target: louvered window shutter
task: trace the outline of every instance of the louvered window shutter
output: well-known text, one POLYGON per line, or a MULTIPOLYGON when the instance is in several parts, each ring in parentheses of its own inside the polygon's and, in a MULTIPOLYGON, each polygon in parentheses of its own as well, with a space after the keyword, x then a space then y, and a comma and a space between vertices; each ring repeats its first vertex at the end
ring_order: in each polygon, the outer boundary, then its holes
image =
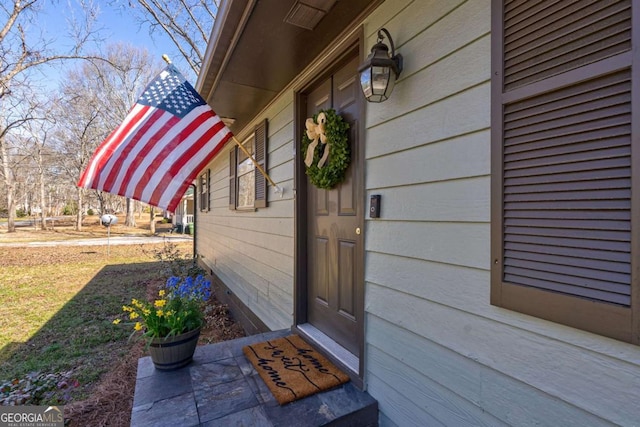
POLYGON ((233 146, 229 154, 229 209, 236 210, 236 195, 237 191, 236 189, 236 185, 237 155, 237 150, 235 146, 233 146))
MULTIPOLYGON (((256 127, 254 137, 255 145, 255 159, 266 172, 267 170, 267 134, 267 120, 256 127)), ((268 203, 267 198, 267 183, 266 179, 256 167, 255 172, 255 196, 254 207, 259 208, 267 207, 268 203)))
POLYGON ((206 191, 207 197, 206 203, 207 202, 206 208, 207 212, 211 210, 211 171, 209 168, 207 171, 207 187, 206 191))
MULTIPOLYGON (((203 172, 199 178, 198 195, 197 195, 199 206, 200 211, 205 211, 207 208, 205 201, 206 196, 205 192, 207 191, 207 185, 208 185, 206 172, 203 172)), ((194 194, 194 201, 196 197, 194 194)))
POLYGON ((631 212, 632 80, 638 72, 632 71, 631 0, 561 2, 501 1, 493 1, 492 86, 492 304, 632 342, 631 307, 632 269, 631 212))

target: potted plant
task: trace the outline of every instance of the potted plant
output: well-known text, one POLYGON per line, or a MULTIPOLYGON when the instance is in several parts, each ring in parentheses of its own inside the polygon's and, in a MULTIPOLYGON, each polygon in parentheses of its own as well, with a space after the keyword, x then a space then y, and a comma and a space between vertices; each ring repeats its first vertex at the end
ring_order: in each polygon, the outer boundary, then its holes
MULTIPOLYGON (((132 336, 139 334, 147 340, 149 352, 156 369, 165 370, 172 370, 185 366, 191 362, 204 321, 204 304, 210 297, 210 281, 205 279, 201 274, 196 277, 181 277, 173 276, 168 279, 165 287, 158 292, 158 298, 151 302, 133 299, 130 305, 123 306, 123 311, 127 313, 133 325, 132 336)), ((122 319, 116 319, 113 323, 118 324, 122 319)))

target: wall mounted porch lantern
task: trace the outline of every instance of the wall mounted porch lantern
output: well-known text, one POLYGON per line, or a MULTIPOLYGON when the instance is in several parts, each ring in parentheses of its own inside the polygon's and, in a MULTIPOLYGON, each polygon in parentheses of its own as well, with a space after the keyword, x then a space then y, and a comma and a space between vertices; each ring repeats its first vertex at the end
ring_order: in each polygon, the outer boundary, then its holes
POLYGON ((395 49, 393 41, 389 33, 385 28, 381 28, 378 32, 378 36, 377 43, 372 47, 371 52, 365 61, 359 66, 358 71, 360 75, 360 82, 363 93, 367 101, 379 103, 388 99, 402 70, 402 56, 399 54, 395 55, 395 49), (389 54, 389 47, 382 42, 386 36, 391 46, 391 54, 389 54))

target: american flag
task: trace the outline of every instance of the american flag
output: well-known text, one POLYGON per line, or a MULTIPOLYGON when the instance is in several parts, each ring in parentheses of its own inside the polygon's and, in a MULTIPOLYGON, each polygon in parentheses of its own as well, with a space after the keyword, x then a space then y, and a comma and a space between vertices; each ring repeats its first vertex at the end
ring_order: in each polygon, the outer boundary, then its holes
POLYGON ((169 64, 145 89, 122 123, 99 146, 80 178, 78 186, 107 192, 139 200, 173 212, 187 188, 197 175, 234 135, 174 66, 169 64))

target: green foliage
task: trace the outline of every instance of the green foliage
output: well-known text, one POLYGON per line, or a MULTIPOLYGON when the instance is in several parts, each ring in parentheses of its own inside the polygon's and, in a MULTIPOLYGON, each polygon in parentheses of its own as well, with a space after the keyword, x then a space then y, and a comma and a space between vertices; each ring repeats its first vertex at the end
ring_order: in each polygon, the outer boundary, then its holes
MULTIPOLYGON (((328 141, 327 144, 318 144, 314 153, 313 163, 306 169, 306 173, 309 177, 311 181, 317 188, 330 189, 344 180, 345 173, 350 163, 350 152, 348 138, 348 134, 349 124, 344 121, 333 109, 326 109, 321 111, 313 117, 315 123, 319 113, 324 112, 326 117, 325 133, 328 141), (321 169, 317 165, 324 153, 324 151, 329 144, 330 146, 328 161, 321 169)), ((308 147, 312 141, 304 131, 302 142, 302 152, 306 154, 308 147)))
POLYGON ((62 215, 75 215, 77 212, 77 207, 73 205, 68 204, 66 205, 65 205, 62 211, 62 215))
POLYGON ((89 208, 87 211, 87 215, 90 216, 92 216, 96 213, 92 210, 94 209, 89 208))
POLYGON ((27 216, 28 215, 27 211, 23 208, 20 208, 16 210, 16 215, 18 218, 22 218, 27 216))
POLYGON ((48 373, 32 372, 21 378, 16 378, 0 384, 0 405, 6 406, 29 405, 54 404, 63 404, 67 399, 60 397, 60 394, 67 395, 70 390, 79 386, 79 382, 73 378, 73 371, 64 372, 48 373))

